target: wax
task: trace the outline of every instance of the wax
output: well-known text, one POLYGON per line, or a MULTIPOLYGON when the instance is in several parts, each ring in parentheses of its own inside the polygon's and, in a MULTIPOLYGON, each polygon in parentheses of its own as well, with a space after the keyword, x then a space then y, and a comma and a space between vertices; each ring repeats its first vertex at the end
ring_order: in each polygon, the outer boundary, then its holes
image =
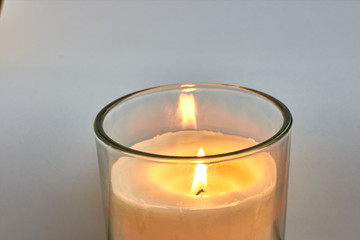
MULTIPOLYGON (((276 168, 274 160, 269 153, 261 152, 246 157, 218 163, 203 163, 207 165, 207 179, 206 188, 198 196, 191 191, 196 164, 170 163, 153 162, 148 160, 134 159, 130 157, 121 157, 114 164, 111 169, 110 218, 112 240, 119 240, 220 240, 269 240, 276 239, 272 234, 274 215, 274 191, 276 183, 276 168)), ((209 155, 230 152, 249 147, 257 144, 254 140, 246 138, 207 131, 198 131, 194 130, 166 133, 148 140, 135 144, 132 148, 143 151, 166 155, 179 156, 195 156, 199 148, 204 148, 205 155, 209 155)))

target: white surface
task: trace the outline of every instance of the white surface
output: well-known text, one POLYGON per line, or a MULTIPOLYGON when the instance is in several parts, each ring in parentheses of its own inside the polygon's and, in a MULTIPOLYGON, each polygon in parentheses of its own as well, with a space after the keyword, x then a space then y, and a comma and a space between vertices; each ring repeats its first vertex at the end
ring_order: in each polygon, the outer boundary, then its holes
POLYGON ((162 84, 186 82, 216 82, 240 85, 264 91, 283 101, 291 110, 294 118, 287 225, 287 240, 357 240, 360 236, 360 174, 359 149, 360 121, 360 1, 304 1, 298 2, 206 1, 61 1, 7 0, 0 19, 0 240, 27 240, 50 239, 54 240, 105 239, 105 234, 96 154, 92 126, 95 115, 108 102, 129 92, 162 84))

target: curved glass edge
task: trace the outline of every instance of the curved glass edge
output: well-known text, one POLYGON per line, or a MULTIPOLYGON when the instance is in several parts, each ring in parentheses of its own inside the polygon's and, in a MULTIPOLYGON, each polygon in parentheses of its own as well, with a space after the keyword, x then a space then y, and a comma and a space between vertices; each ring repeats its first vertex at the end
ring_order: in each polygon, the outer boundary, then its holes
POLYGON ((178 84, 164 85, 145 89, 128 94, 113 101, 104 107, 97 115, 94 122, 94 129, 97 139, 106 145, 114 149, 119 151, 123 154, 134 157, 141 157, 141 158, 157 162, 164 162, 173 163, 206 161, 208 163, 213 163, 226 161, 254 154, 263 150, 284 138, 289 134, 293 121, 292 116, 288 108, 279 100, 263 92, 249 88, 226 84, 210 83, 184 83, 178 84), (103 125, 106 115, 116 106, 127 99, 128 99, 142 93, 157 90, 172 88, 176 88, 189 87, 189 86, 193 87, 200 86, 219 87, 231 89, 240 89, 263 97, 274 104, 280 111, 283 117, 283 123, 281 128, 271 137, 254 146, 236 151, 202 157, 200 161, 197 156, 175 156, 155 154, 141 151, 130 148, 120 144, 109 137, 105 132, 103 125))

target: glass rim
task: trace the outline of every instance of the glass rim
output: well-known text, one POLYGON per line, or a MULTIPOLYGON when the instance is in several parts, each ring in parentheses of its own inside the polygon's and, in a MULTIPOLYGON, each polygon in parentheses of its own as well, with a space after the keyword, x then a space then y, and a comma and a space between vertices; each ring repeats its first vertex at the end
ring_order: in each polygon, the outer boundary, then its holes
POLYGON ((204 162, 209 163, 220 162, 226 160, 248 156, 261 151, 277 142, 289 133, 293 121, 292 116, 288 108, 279 100, 267 94, 260 91, 245 87, 227 84, 211 83, 183 83, 179 84, 173 84, 157 86, 133 92, 123 96, 111 102, 101 109, 97 115, 94 122, 94 129, 96 137, 106 145, 110 146, 114 149, 119 151, 129 156, 138 157, 158 162, 166 162, 170 163, 181 162, 204 162), (115 141, 107 135, 103 127, 103 123, 108 113, 116 106, 122 102, 130 98, 140 94, 156 90, 171 88, 189 87, 189 86, 193 87, 200 86, 209 86, 240 90, 248 92, 264 98, 279 109, 283 117, 283 124, 279 130, 269 138, 253 146, 235 151, 211 155, 207 155, 202 157, 194 156, 178 156, 164 155, 146 152, 134 149, 123 145, 115 141))

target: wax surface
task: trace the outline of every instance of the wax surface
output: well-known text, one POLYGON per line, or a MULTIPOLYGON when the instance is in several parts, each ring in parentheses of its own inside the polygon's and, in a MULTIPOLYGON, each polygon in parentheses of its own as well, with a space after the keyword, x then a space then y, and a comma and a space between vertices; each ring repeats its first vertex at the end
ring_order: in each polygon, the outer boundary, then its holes
MULTIPOLYGON (((114 240, 190 240, 194 239, 225 240, 265 240, 276 239, 271 236, 272 223, 275 219, 273 209, 274 187, 276 183, 276 171, 274 159, 267 153, 258 153, 248 157, 225 162, 208 164, 207 185, 204 191, 199 196, 191 192, 191 188, 196 164, 159 163, 126 157, 120 158, 113 166, 111 172, 111 179, 110 218, 114 231, 112 235, 114 240)), ((194 156, 201 146, 207 155, 230 152, 255 145, 255 140, 245 138, 206 131, 182 131, 173 133, 167 133, 139 143, 131 147, 140 150, 165 155, 194 156)))

